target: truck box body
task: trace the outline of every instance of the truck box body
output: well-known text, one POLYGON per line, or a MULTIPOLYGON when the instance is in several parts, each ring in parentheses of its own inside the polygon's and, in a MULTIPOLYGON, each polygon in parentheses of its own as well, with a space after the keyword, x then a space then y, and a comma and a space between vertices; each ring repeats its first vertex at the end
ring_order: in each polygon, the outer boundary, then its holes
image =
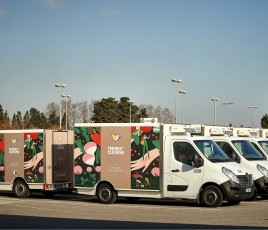
POLYGON ((125 125, 110 125, 106 126, 93 124, 93 126, 87 126, 75 127, 75 158, 74 168, 75 176, 75 187, 94 187, 99 180, 108 181, 112 183, 115 188, 126 192, 132 189, 149 190, 153 193, 159 195, 160 185, 160 159, 160 135, 154 131, 152 126, 141 126, 139 131, 135 126, 125 125), (144 165, 145 162, 150 162, 150 165, 144 165), (143 162, 142 159, 149 159, 143 162), (143 136, 139 135, 143 132, 143 136))
POLYGON ((118 196, 129 197, 187 199, 194 200, 202 202, 209 185, 220 188, 225 200, 232 202, 239 202, 247 197, 252 196, 253 186, 251 183, 250 172, 245 169, 234 162, 230 162, 225 154, 219 149, 221 155, 224 161, 216 163, 209 161, 202 153, 194 143, 194 141, 206 141, 207 139, 203 137, 193 137, 185 134, 185 126, 183 136, 178 131, 183 125, 150 123, 131 123, 127 124, 119 123, 77 123, 74 129, 75 140, 74 161, 74 175, 75 187, 80 194, 97 195, 102 202, 111 203, 115 201, 114 193, 118 196), (185 162, 177 159, 176 151, 180 148, 188 152, 191 150, 193 152, 192 156, 196 158, 195 162, 185 162), (230 169, 241 180, 236 184, 232 181, 222 172, 226 168, 230 169), (102 195, 107 196, 107 201, 103 199, 102 195), (103 187, 107 189, 102 194, 103 187), (241 185, 241 181, 248 181, 241 185), (236 192, 231 189, 235 188, 236 192), (108 198, 111 194, 112 198, 108 198))
POLYGON ((56 191, 59 189, 68 188, 73 186, 73 161, 73 131, 58 131, 38 129, 39 130, 0 130, 0 190, 7 191, 14 191, 16 196, 23 197, 29 196, 31 190, 56 191))

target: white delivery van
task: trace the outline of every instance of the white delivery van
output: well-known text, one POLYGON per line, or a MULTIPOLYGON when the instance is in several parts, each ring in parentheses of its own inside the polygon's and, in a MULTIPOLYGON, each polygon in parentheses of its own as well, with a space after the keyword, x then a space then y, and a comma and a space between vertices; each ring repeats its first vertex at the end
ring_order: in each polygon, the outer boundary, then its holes
POLYGON ((243 200, 253 196, 254 192, 254 185, 250 171, 242 166, 230 160, 226 155, 211 138, 189 135, 195 130, 188 126, 176 124, 144 123, 77 123, 75 127, 74 173, 75 189, 81 194, 96 195, 101 203, 114 203, 117 197, 125 197, 129 199, 148 198, 187 200, 192 200, 208 207, 219 207, 224 200, 232 204, 238 204, 243 200))
POLYGON ((268 194, 268 161, 265 156, 256 149, 250 142, 248 138, 243 137, 233 136, 233 130, 228 130, 228 127, 212 126, 202 125, 202 135, 211 137, 231 159, 237 162, 247 168, 252 172, 253 178, 255 184, 256 190, 255 194, 252 198, 253 201, 258 195, 263 198, 267 198, 268 194))
POLYGON ((13 191, 16 197, 25 198, 30 196, 31 191, 35 190, 44 192, 47 195, 51 195, 60 190, 68 190, 73 188, 73 131, 60 131, 37 129, 31 130, 0 130, 0 191, 13 191))

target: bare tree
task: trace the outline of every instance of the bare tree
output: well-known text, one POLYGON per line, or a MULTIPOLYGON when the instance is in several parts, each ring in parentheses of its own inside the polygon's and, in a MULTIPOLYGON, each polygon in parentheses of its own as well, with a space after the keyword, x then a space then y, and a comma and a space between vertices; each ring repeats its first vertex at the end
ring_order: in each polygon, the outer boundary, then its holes
POLYGON ((154 107, 153 105, 148 105, 142 104, 141 106, 140 104, 140 109, 145 108, 147 110, 148 116, 149 117, 153 118, 157 118, 159 122, 166 123, 174 123, 175 121, 175 119, 173 115, 168 108, 166 108, 162 109, 161 106, 154 107))

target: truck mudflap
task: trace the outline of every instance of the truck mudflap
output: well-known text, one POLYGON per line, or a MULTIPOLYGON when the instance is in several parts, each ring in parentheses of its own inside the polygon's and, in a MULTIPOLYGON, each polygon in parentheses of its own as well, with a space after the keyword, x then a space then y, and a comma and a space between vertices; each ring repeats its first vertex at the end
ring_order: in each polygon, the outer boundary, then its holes
POLYGON ((245 200, 251 198, 254 194, 254 189, 255 189, 253 185, 249 186, 241 186, 241 185, 230 180, 229 180, 220 185, 223 192, 224 192, 224 196, 226 201, 239 201, 245 200))
POLYGON ((256 188, 257 190, 257 194, 261 196, 268 196, 268 178, 264 176, 254 181, 255 183, 256 188))

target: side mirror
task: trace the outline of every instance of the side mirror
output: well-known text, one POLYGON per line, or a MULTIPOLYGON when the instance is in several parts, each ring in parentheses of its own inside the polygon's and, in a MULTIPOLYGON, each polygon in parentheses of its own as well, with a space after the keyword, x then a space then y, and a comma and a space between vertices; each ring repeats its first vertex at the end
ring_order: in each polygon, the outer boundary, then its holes
POLYGON ((241 158, 235 153, 232 153, 232 158, 235 162, 240 163, 241 162, 241 158))
POLYGON ((204 162, 203 158, 201 157, 199 156, 201 155, 195 154, 194 157, 192 164, 192 166, 198 168, 202 166, 203 166, 204 162))

